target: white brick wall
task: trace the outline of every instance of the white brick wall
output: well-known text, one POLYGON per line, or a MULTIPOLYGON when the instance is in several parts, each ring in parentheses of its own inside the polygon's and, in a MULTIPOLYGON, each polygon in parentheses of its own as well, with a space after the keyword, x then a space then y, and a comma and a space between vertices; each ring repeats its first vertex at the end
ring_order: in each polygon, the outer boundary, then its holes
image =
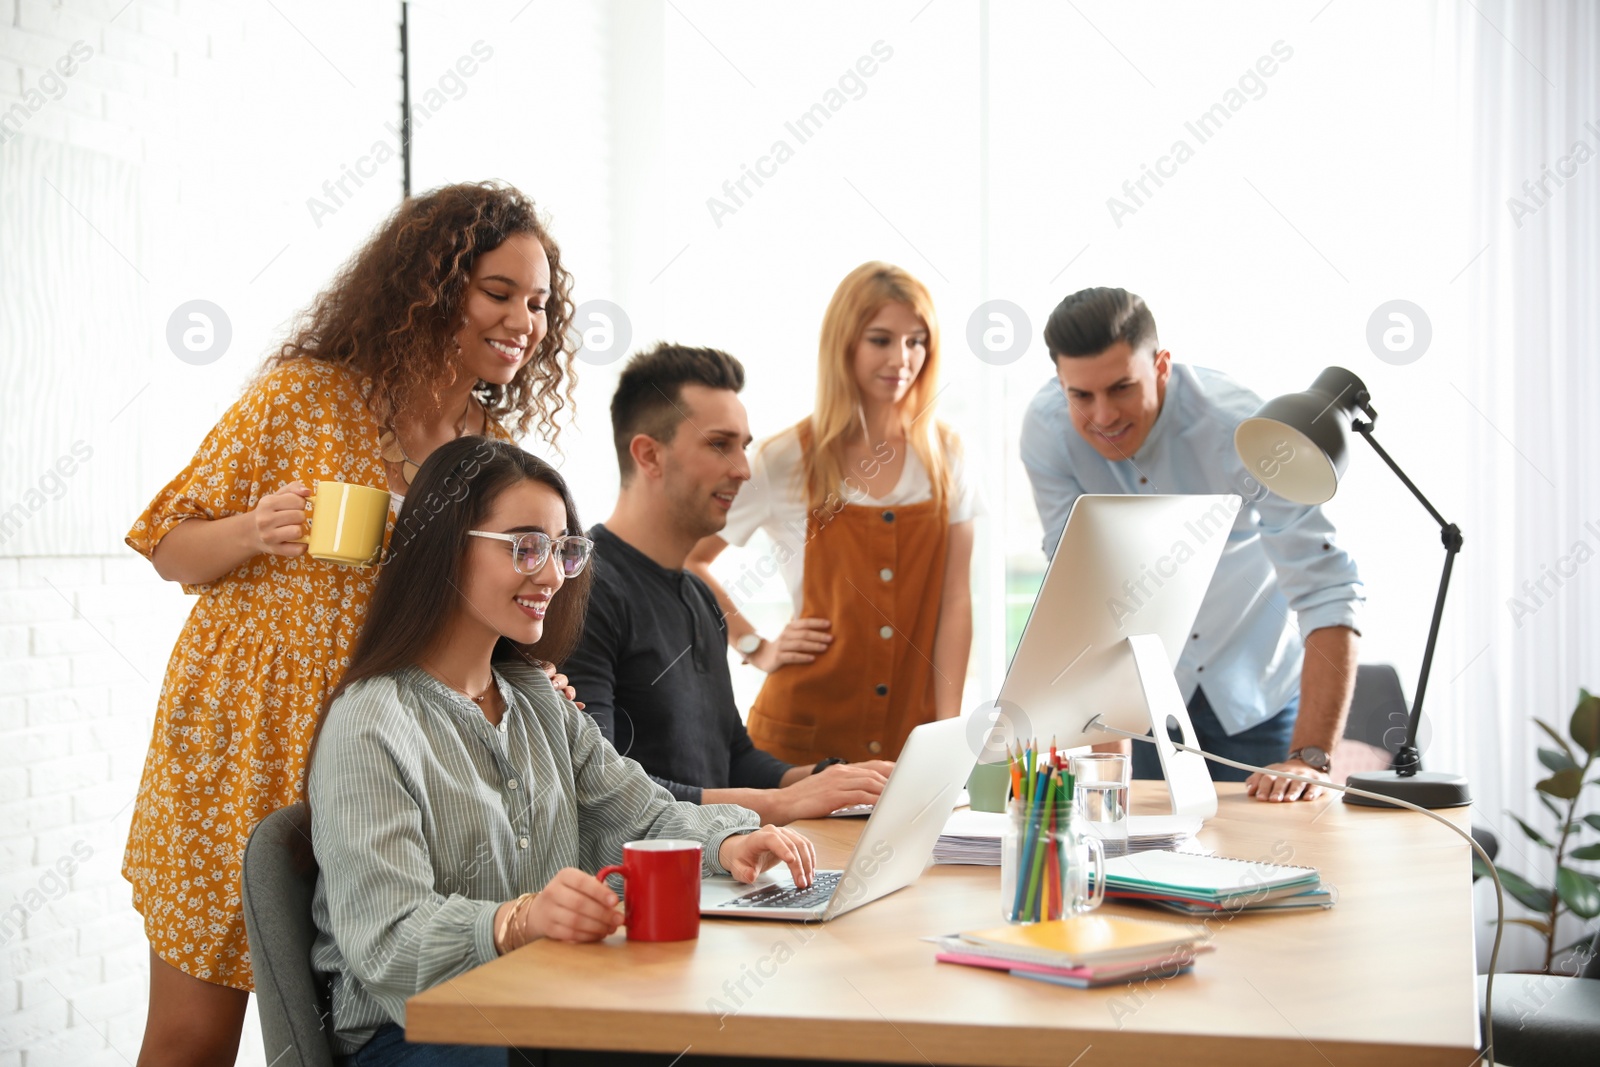
MULTIPOLYGON (((143 1028, 148 974, 146 941, 119 868, 164 663, 191 602, 174 587, 159 580, 143 560, 30 557, 0 560, 0 595, 5 606, 0 646, 0 906, 9 908, 0 918, 0 1064, 121 1063, 136 1057, 143 1028)), ((259 1032, 247 1030, 245 1063, 260 1057, 259 1032)))
MULTIPOLYGON (((398 163, 320 233, 309 223, 303 201, 399 112, 398 3, 365 3, 340 11, 305 0, 278 0, 276 6, 231 1, 0 0, 0 119, 21 103, 25 116, 0 133, 0 205, 20 187, 27 217, 9 220, 0 250, 0 352, 8 387, 0 401, 0 513, 11 507, 73 440, 90 443, 95 457, 15 534, 0 542, 0 746, 0 1066, 131 1064, 143 1039, 148 981, 148 945, 120 867, 165 662, 192 602, 119 541, 153 491, 176 473, 295 311, 299 311, 400 195, 398 163), (234 348, 211 368, 180 364, 165 348, 162 328, 173 306, 196 295, 217 300, 234 316, 234 348), (91 51, 44 106, 29 110, 26 96, 79 41, 91 51), (83 186, 60 188, 72 211, 42 183, 52 160, 95 169, 68 173, 83 186), (115 334, 75 333, 65 323, 86 306, 117 322, 115 334), (291 246, 268 272, 262 269, 287 240, 291 246), (100 258, 74 261, 73 246, 100 258), (119 271, 120 292, 105 289, 119 271)), ((238 1062, 265 1064, 253 1001, 238 1062)))

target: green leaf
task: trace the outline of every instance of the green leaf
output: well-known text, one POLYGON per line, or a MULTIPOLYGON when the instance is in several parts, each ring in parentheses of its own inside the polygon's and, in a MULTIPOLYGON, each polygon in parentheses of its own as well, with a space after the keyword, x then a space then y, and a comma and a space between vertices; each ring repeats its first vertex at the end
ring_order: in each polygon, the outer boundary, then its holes
POLYGON ((1580 689, 1580 699, 1572 715, 1569 727, 1570 735, 1580 748, 1592 755, 1600 754, 1600 696, 1596 696, 1580 689))
POLYGON ((1488 868, 1480 857, 1474 852, 1471 858, 1472 871, 1474 878, 1490 876, 1488 868))
POLYGON ((1583 821, 1587 823, 1592 829, 1600 830, 1600 813, 1591 813, 1583 817, 1583 821))
POLYGON ((1542 793, 1536 793, 1537 797, 1549 812, 1559 820, 1563 817, 1563 813, 1554 802, 1549 797, 1542 793))
POLYGON ((1517 901, 1534 912, 1549 913, 1552 901, 1552 892, 1548 889, 1535 887, 1518 875, 1497 865, 1496 868, 1503 888, 1513 896, 1517 901))
POLYGON ((1552 843, 1523 820, 1514 814, 1507 812, 1510 817, 1515 821, 1529 839, 1546 848, 1553 848, 1552 843))
POLYGON ((1577 763, 1565 753, 1556 750, 1540 747, 1538 751, 1539 761, 1547 768, 1552 771, 1560 771, 1578 767, 1577 763))
POLYGON ((1557 889, 1562 900, 1574 914, 1586 920, 1600 916, 1600 890, 1590 878, 1575 870, 1562 866, 1557 871, 1557 889))
POLYGON ((1548 921, 1523 918, 1512 918, 1505 920, 1507 924, 1522 925, 1534 929, 1547 939, 1550 935, 1550 927, 1548 921))
POLYGON ((1577 950, 1585 950, 1592 944, 1592 935, 1581 937, 1576 941, 1556 950, 1555 955, 1559 956, 1577 950))
POLYGON ((1579 847, 1568 853, 1568 858, 1579 860, 1600 860, 1600 842, 1579 847))
POLYGON ((1583 785, 1581 773, 1576 767, 1568 770, 1559 771, 1550 777, 1539 782, 1536 787, 1539 791, 1560 799, 1570 800, 1576 798, 1583 785))
POLYGON ((1550 737, 1559 745, 1561 750, 1570 758, 1575 756, 1566 739, 1561 736, 1552 726, 1541 719, 1536 718, 1532 720, 1550 737))

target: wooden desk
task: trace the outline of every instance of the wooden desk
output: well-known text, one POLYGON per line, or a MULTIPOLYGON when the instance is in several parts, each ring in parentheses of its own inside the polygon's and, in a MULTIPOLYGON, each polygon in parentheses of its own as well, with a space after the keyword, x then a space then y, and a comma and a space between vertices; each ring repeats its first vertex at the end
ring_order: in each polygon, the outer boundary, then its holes
MULTIPOLYGON (((1222 855, 1315 865, 1341 894, 1331 911, 1244 915, 1214 921, 1216 952, 1200 957, 1191 975, 1140 985, 1078 991, 934 961, 935 947, 919 937, 999 924, 998 868, 935 866, 909 888, 822 925, 723 919, 703 922, 698 942, 629 945, 621 933, 599 944, 534 943, 409 1000, 407 1036, 410 1040, 553 1048, 598 1049, 916 1063, 1054 1065, 1112 1063, 1414 1065, 1469 1066, 1478 1040, 1468 846, 1440 825, 1415 813, 1348 806, 1337 800, 1270 805, 1246 798, 1240 785, 1220 785, 1221 808, 1199 836, 1222 855)), ((801 826, 818 843, 821 865, 842 867, 861 822, 827 819, 801 826)), ((1162 811, 1154 783, 1135 783, 1134 810, 1162 811)), ((1114 913, 1180 920, 1179 915, 1109 904, 1114 913)), ((1446 813, 1465 829, 1468 808, 1446 813)))

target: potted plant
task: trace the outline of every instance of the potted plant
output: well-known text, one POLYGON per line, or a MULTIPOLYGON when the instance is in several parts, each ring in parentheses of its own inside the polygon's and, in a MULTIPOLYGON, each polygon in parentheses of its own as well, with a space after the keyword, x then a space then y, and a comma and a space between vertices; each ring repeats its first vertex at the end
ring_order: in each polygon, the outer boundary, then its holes
MULTIPOLYGON (((1537 885, 1497 863, 1495 867, 1505 891, 1536 916, 1509 918, 1504 921, 1536 930, 1546 940, 1542 973, 1549 973, 1559 954, 1589 945, 1591 934, 1559 950, 1556 946, 1558 922, 1567 912, 1586 921, 1600 915, 1600 876, 1573 866, 1572 861, 1600 861, 1600 842, 1580 844, 1586 830, 1600 831, 1600 814, 1591 813, 1578 820, 1575 813, 1585 785, 1600 785, 1600 777, 1590 778, 1600 754, 1600 697, 1581 690, 1569 724, 1570 743, 1551 725, 1535 717, 1534 721, 1558 747, 1538 749, 1538 759, 1552 774, 1537 783, 1538 799, 1556 819, 1557 831, 1554 842, 1514 814, 1507 812, 1532 843, 1554 853, 1554 886, 1537 885)), ((1474 868, 1483 873, 1481 860, 1474 856, 1474 868)))

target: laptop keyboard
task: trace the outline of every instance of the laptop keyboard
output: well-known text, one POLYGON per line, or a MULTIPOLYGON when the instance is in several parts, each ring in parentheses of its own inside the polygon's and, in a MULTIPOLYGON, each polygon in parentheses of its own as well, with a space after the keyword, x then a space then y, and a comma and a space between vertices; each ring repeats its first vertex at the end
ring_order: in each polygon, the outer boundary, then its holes
POLYGON ((771 885, 733 899, 719 906, 725 908, 780 908, 811 909, 824 905, 833 894, 842 876, 843 871, 821 871, 815 873, 812 885, 804 888, 785 885, 771 885))

